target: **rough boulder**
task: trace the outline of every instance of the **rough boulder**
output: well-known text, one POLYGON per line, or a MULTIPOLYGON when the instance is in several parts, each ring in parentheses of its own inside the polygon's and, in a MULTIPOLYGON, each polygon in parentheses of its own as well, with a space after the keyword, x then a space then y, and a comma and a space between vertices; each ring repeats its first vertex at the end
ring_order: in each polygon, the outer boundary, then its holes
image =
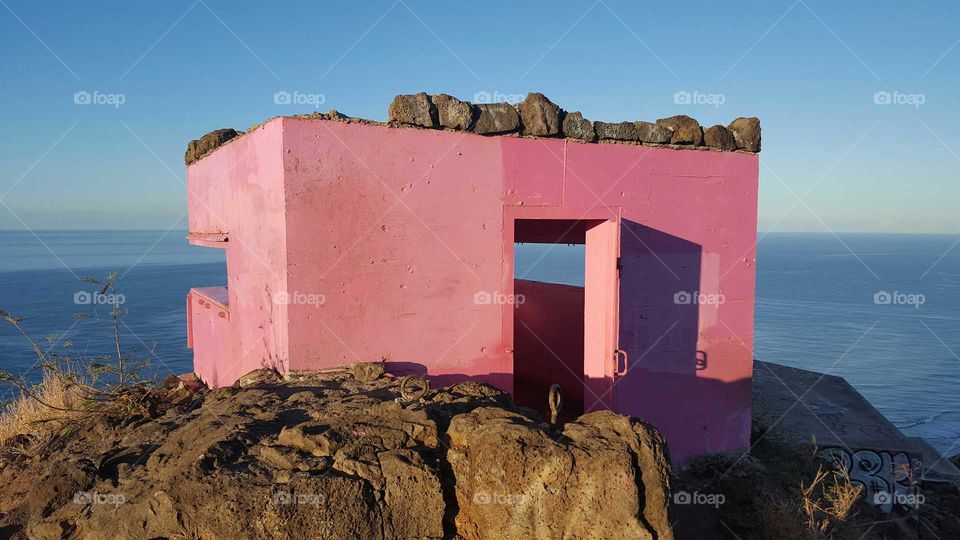
POLYGON ((244 385, 214 390, 173 385, 149 392, 141 401, 143 408, 125 415, 93 414, 48 440, 0 442, 0 480, 7 496, 0 500, 0 532, 4 538, 58 539, 63 538, 324 538, 403 539, 673 538, 667 517, 669 466, 665 441, 653 428, 637 420, 607 412, 590 413, 560 428, 551 427, 530 410, 514 407, 509 395, 482 383, 466 382, 413 397, 381 365, 367 370, 353 366, 329 373, 278 374, 261 369, 244 378, 244 385))

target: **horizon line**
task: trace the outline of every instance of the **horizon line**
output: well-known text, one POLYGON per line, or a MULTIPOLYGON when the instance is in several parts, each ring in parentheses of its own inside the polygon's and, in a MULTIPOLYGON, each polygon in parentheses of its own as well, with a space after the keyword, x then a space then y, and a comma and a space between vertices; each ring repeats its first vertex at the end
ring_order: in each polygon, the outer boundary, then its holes
MULTIPOLYGON (((794 231, 758 231, 758 237, 771 235, 786 234, 802 234, 831 236, 832 235, 933 235, 947 236, 960 235, 960 231, 946 232, 918 232, 896 231, 809 231, 798 230, 794 231)), ((13 232, 136 232, 160 232, 165 233, 182 232, 187 233, 190 229, 130 228, 121 229, 79 228, 36 228, 32 229, 20 228, 0 228, 0 233, 13 232)))

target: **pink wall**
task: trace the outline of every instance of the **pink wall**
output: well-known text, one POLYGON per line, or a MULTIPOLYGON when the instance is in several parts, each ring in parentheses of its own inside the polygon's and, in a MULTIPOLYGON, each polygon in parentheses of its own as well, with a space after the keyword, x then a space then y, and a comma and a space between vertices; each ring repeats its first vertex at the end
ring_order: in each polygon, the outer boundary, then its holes
POLYGON ((226 251, 230 314, 229 355, 221 356, 222 345, 213 343, 207 351, 200 342, 194 350, 196 363, 206 363, 209 376, 203 379, 212 386, 228 385, 247 372, 262 367, 270 366, 285 370, 287 366, 287 306, 274 301, 278 292, 286 290, 286 218, 284 210, 282 127, 281 122, 270 122, 257 130, 231 142, 187 168, 189 226, 191 234, 227 233, 228 242, 219 242, 226 251))
POLYGON ((502 306, 493 302, 493 295, 501 291, 503 213, 499 172, 500 153, 497 139, 430 130, 390 129, 370 125, 283 119, 287 194, 289 285, 291 292, 325 295, 323 305, 290 305, 290 368, 302 369, 384 358, 430 374, 478 378, 511 390, 511 364, 501 325, 502 306), (490 304, 474 296, 490 293, 490 304))
POLYGON ((389 359, 394 367, 430 373, 438 384, 466 378, 485 380, 512 391, 513 353, 513 240, 515 219, 587 219, 620 221, 619 243, 603 247, 621 252, 623 271, 618 298, 620 321, 605 331, 630 357, 625 378, 612 385, 613 359, 593 359, 607 389, 601 397, 619 410, 654 422, 667 434, 676 463, 699 453, 744 447, 749 442, 758 156, 747 154, 569 142, 564 140, 503 137, 280 117, 189 167, 191 232, 229 231, 228 265, 235 354, 214 383, 226 385, 252 365, 271 364, 283 369, 322 368, 360 360, 389 359), (724 295, 720 305, 676 305, 675 293, 724 295), (285 291, 294 303, 275 307, 269 299, 277 291, 285 291), (210 187, 210 196, 195 195, 196 188, 210 187))
POLYGON ((667 435, 675 462, 681 463, 693 455, 745 447, 749 445, 753 333, 754 276, 758 178, 758 156, 738 153, 675 150, 624 145, 593 145, 561 141, 502 138, 505 185, 513 187, 506 195, 513 205, 524 205, 524 212, 537 212, 528 206, 557 208, 572 219, 605 208, 619 208, 622 223, 620 241, 621 262, 619 344, 627 353, 629 366, 625 379, 606 386, 612 396, 614 409, 651 421, 667 435), (674 304, 674 295, 683 292, 724 300, 710 305, 674 304))
POLYGON ((515 403, 538 410, 545 419, 549 418, 548 393, 552 384, 559 384, 563 392, 563 405, 559 420, 569 421, 583 414, 584 392, 583 380, 584 346, 584 288, 567 285, 516 279, 515 286, 518 298, 523 299, 516 306, 514 338, 515 345, 514 382, 515 403))
POLYGON ((195 343, 199 343, 204 353, 195 359, 194 371, 203 381, 219 380, 220 360, 230 357, 231 337, 230 312, 226 299, 227 291, 225 287, 192 289, 187 298, 188 347, 193 348, 195 343))

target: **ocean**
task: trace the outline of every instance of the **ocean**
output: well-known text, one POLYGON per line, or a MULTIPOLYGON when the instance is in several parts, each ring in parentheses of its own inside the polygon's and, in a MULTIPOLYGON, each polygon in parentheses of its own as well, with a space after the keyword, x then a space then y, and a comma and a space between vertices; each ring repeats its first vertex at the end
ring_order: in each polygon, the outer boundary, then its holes
MULTIPOLYGON (((946 455, 960 454, 960 297, 960 239, 956 235, 822 234, 767 234, 758 243, 755 355, 758 359, 843 376, 908 436, 923 436, 946 455)), ((154 365, 144 374, 159 377, 192 371, 191 351, 186 348, 185 295, 191 287, 223 285, 226 280, 224 256, 221 250, 189 246, 180 231, 0 231, 0 309, 23 319, 22 326, 34 337, 55 336, 44 347, 72 342, 71 349, 90 355, 111 350, 112 330, 106 317, 111 308, 96 303, 95 286, 81 281, 82 277, 102 278, 117 271, 117 286, 128 314, 121 335, 127 349, 154 349, 154 365), (101 318, 74 319, 75 312, 98 313, 101 318)), ((571 284, 583 284, 582 247, 525 245, 517 247, 517 276, 571 284)), ((0 368, 15 373, 28 373, 37 360, 32 348, 6 323, 0 325, 0 368)))

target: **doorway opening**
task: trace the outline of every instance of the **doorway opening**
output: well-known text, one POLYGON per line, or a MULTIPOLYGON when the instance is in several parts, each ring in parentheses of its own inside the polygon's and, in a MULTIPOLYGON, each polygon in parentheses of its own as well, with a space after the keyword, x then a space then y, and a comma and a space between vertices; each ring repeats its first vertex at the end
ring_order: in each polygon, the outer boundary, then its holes
POLYGON ((561 386, 564 404, 557 419, 561 423, 572 420, 587 411, 602 408, 609 397, 602 381, 608 377, 608 352, 613 350, 616 288, 617 224, 612 220, 516 219, 514 223, 514 291, 516 303, 514 313, 514 398, 516 403, 536 410, 549 420, 548 394, 553 383, 561 386))

